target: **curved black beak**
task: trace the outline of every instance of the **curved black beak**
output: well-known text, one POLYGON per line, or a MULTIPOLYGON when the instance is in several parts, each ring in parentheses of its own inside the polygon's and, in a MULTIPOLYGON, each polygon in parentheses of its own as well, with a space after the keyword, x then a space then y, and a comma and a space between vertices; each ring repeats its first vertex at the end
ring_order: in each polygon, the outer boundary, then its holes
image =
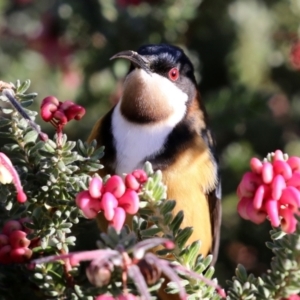
POLYGON ((132 62, 134 66, 140 68, 144 70, 148 73, 151 74, 151 71, 149 67, 150 63, 149 60, 144 57, 140 55, 136 52, 135 51, 127 50, 128 51, 123 51, 116 54, 109 59, 111 60, 119 58, 124 58, 132 62))

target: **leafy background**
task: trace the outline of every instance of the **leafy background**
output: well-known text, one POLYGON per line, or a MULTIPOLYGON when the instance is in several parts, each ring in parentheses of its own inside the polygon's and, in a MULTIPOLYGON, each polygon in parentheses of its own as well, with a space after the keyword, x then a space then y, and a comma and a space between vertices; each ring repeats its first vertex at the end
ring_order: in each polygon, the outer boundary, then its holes
MULTIPOLYGON (((70 139, 86 139, 94 122, 100 117, 117 101, 122 89, 122 81, 129 65, 123 61, 108 61, 111 56, 121 50, 136 49, 142 44, 166 42, 176 44, 184 48, 195 65, 201 93, 209 113, 211 126, 215 133, 218 144, 223 184, 223 219, 220 254, 215 273, 222 284, 232 276, 237 263, 242 263, 248 271, 257 275, 266 270, 270 262, 271 253, 265 246, 270 228, 268 223, 258 226, 242 220, 237 215, 235 190, 242 175, 248 168, 249 159, 253 156, 262 158, 269 152, 280 149, 292 155, 300 154, 299 134, 300 130, 300 44, 298 40, 300 29, 300 0, 123 0, 87 0, 83 1, 61 0, 0 0, 0 80, 7 81, 24 80, 28 78, 32 80, 31 90, 39 93, 36 108, 45 96, 54 95, 62 101, 73 100, 87 108, 87 114, 81 122, 69 124, 66 130, 70 139)), ((44 123, 43 129, 52 134, 54 130, 44 123)))

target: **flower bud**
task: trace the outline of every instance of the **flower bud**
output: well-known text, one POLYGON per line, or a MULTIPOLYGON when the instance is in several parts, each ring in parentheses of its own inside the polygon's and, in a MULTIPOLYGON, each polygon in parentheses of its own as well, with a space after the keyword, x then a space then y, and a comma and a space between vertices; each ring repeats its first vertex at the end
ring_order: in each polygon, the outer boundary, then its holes
POLYGON ((141 169, 138 169, 134 171, 133 170, 132 174, 137 180, 140 184, 142 184, 146 182, 148 178, 148 177, 145 171, 141 169))
POLYGON ((109 284, 111 278, 111 274, 113 270, 113 264, 109 262, 103 266, 99 267, 97 264, 97 261, 92 261, 88 267, 86 269, 86 274, 90 283, 98 287, 102 287, 109 284))

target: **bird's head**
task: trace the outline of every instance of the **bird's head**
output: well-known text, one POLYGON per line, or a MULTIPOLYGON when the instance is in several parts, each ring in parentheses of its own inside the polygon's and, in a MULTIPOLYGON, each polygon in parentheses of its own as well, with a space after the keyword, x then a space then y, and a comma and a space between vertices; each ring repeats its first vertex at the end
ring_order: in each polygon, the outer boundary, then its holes
POLYGON ((120 102, 120 109, 123 116, 130 121, 145 124, 163 122, 169 119, 173 119, 179 122, 185 115, 188 105, 195 99, 197 91, 196 82, 194 75, 193 65, 183 51, 179 48, 174 46, 163 44, 157 45, 146 45, 139 48, 137 52, 129 50, 121 52, 113 56, 111 59, 123 58, 129 60, 131 64, 130 68, 125 80, 123 93, 120 102))

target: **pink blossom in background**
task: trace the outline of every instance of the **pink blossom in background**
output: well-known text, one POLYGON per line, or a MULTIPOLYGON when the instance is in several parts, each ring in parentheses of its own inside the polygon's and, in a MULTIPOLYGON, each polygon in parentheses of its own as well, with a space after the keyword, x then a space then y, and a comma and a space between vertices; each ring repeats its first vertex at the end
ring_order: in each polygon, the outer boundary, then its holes
POLYGON ((292 45, 290 52, 289 57, 291 63, 294 68, 299 70, 300 68, 300 41, 298 41, 292 45))
POLYGON ((4 153, 0 152, 0 183, 3 184, 8 184, 13 183, 16 189, 17 193, 17 200, 19 203, 23 203, 27 201, 27 197, 24 191, 18 174, 11 161, 10 160, 4 153))
POLYGON ((147 174, 142 170, 136 170, 126 176, 124 181, 119 175, 114 175, 108 179, 105 185, 99 177, 93 177, 89 185, 89 189, 81 192, 76 197, 76 204, 82 211, 85 217, 92 219, 96 217, 100 211, 103 213, 105 218, 109 221, 110 225, 114 226, 116 230, 120 231, 124 224, 126 217, 126 213, 133 215, 136 214, 139 208, 139 198, 138 193, 141 189, 141 185, 147 181, 147 174))
POLYGON ((62 126, 66 125, 69 121, 73 120, 80 120, 85 114, 85 109, 81 106, 76 104, 69 100, 63 102, 59 101, 56 97, 52 96, 48 96, 42 100, 40 110, 42 119, 46 122, 50 122, 54 127, 62 126))
POLYGON ((285 158, 281 150, 277 150, 272 157, 271 161, 261 161, 256 158, 252 158, 250 162, 251 171, 245 173, 238 187, 237 192, 239 200, 238 207, 238 211, 241 217, 257 224, 261 223, 268 217, 273 227, 281 226, 282 230, 287 233, 293 233, 296 229, 297 221, 294 215, 297 213, 300 206, 300 157, 295 157, 285 158))
POLYGON ((31 249, 39 245, 39 239, 28 240, 27 235, 30 231, 30 230, 24 226, 24 223, 31 221, 27 219, 21 219, 19 220, 10 220, 5 223, 0 234, 0 264, 21 263, 28 262, 33 254, 31 249))
POLYGON ((287 298, 282 298, 282 300, 300 300, 300 296, 296 294, 292 294, 294 295, 291 295, 287 298))

